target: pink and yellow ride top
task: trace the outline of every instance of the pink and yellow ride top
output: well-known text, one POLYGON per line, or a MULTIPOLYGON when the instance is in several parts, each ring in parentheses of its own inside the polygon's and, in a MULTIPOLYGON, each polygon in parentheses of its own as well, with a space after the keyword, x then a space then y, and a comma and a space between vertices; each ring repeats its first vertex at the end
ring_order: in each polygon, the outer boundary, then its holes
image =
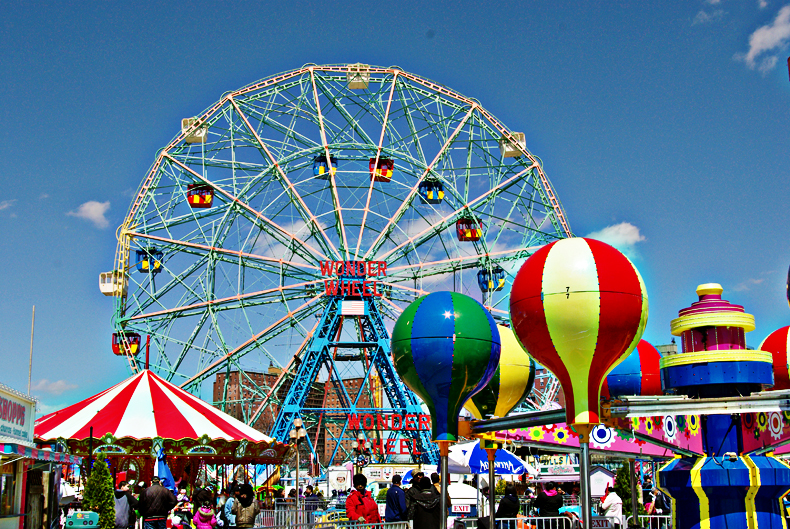
POLYGON ((698 285, 696 292, 699 299, 688 307, 679 311, 679 317, 671 321, 671 333, 682 338, 682 353, 663 357, 660 363, 664 388, 675 388, 681 393, 691 396, 733 396, 763 389, 766 380, 771 380, 772 359, 770 354, 763 351, 747 350, 745 333, 755 329, 754 317, 744 311, 743 307, 722 299, 723 288, 717 282, 698 285))

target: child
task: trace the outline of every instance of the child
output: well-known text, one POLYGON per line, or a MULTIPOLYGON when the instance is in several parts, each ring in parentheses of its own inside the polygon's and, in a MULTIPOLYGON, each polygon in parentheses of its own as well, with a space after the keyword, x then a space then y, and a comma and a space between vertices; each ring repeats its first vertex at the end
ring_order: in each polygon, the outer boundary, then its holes
POLYGON ((197 529, 214 529, 217 525, 217 521, 210 502, 204 501, 201 507, 197 511, 193 517, 193 521, 197 529))

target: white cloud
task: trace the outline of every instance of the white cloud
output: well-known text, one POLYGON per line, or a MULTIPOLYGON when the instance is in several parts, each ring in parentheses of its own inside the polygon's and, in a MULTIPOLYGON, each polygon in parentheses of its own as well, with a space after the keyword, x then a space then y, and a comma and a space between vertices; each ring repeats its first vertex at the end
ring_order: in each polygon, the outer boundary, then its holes
POLYGON ((41 200, 49 198, 50 195, 46 193, 42 193, 39 197, 40 201, 41 200))
POLYGON ((10 200, 6 200, 0 201, 0 211, 7 209, 13 206, 16 201, 16 199, 12 199, 10 200))
POLYGON ((89 201, 80 205, 77 210, 68 212, 67 215, 82 218, 91 221, 97 228, 105 228, 109 226, 109 222, 105 216, 105 214, 110 208, 110 201, 103 202, 89 201))
POLYGON ((59 395, 66 391, 77 388, 78 386, 64 380, 60 380, 51 382, 47 379, 41 379, 31 386, 31 392, 42 392, 57 395, 59 395))
POLYGON ((706 0, 706 3, 710 5, 716 5, 721 3, 721 0, 706 0))
POLYGON ((645 236, 640 233, 640 229, 636 226, 627 222, 621 222, 621 223, 605 227, 601 230, 590 233, 586 237, 602 241, 613 246, 622 251, 628 256, 635 254, 635 244, 646 240, 645 236))
POLYGON ((751 287, 759 285, 763 283, 764 279, 751 278, 733 287, 733 290, 739 292, 751 290, 751 287))
POLYGON ((758 7, 761 9, 767 8, 768 4, 767 0, 758 0, 758 7))
POLYGON ((764 74, 774 68, 778 62, 778 58, 773 52, 783 49, 790 39, 790 4, 781 8, 773 22, 757 29, 749 36, 749 51, 745 54, 738 54, 734 57, 739 60, 743 60, 750 69, 759 71, 764 74))
POLYGON ((692 25, 711 23, 721 20, 725 13, 723 9, 717 9, 710 12, 707 12, 703 10, 700 10, 692 21, 692 25))

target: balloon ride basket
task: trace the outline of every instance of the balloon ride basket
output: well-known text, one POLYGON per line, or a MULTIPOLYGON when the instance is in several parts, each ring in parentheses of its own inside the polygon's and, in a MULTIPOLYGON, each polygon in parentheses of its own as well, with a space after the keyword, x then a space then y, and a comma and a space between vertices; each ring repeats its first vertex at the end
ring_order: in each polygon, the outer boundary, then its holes
POLYGON ((752 456, 732 454, 714 457, 686 457, 673 459, 657 472, 661 486, 672 498, 673 508, 677 529, 690 529, 694 527, 711 527, 745 528, 750 527, 783 528, 782 497, 787 490, 787 485, 790 481, 790 468, 772 456, 752 456))

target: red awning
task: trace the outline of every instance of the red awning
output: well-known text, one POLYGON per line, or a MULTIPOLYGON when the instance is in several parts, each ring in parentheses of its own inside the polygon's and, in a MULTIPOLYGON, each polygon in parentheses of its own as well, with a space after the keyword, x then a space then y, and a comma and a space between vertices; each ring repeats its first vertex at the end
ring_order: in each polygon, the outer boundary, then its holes
POLYGON ((20 457, 52 462, 80 464, 83 458, 60 452, 54 452, 50 450, 37 449, 14 443, 5 443, 0 445, 0 455, 15 455, 20 457))

